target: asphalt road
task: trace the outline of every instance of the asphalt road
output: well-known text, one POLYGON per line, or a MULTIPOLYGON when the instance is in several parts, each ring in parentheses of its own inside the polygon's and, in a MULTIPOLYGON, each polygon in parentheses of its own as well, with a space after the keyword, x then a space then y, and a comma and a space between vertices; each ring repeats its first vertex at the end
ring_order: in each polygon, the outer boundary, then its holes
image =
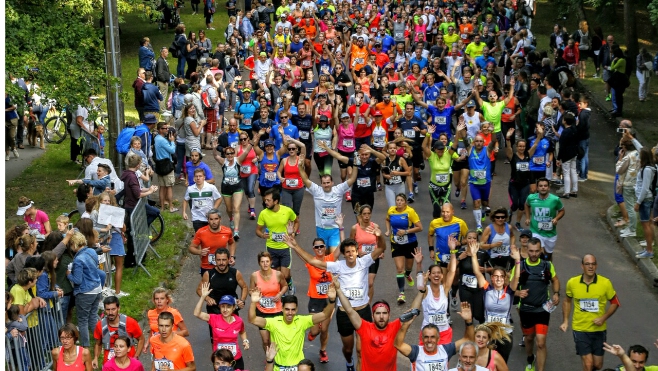
MULTIPOLYGON (((658 336, 658 324, 653 320, 658 306, 658 296, 648 280, 637 269, 633 259, 621 247, 604 222, 605 212, 612 202, 612 184, 614 173, 612 150, 618 138, 612 123, 606 121, 598 111, 592 117, 592 136, 589 155, 591 167, 588 181, 579 185, 579 198, 564 200, 566 214, 558 228, 559 236, 554 261, 563 292, 567 279, 581 273, 580 258, 587 253, 595 254, 598 261, 598 273, 611 279, 621 301, 621 306, 608 323, 608 341, 627 347, 633 344, 642 344, 650 349, 658 336)), ((191 315, 198 298, 195 291, 200 278, 198 274, 199 258, 194 256, 186 260, 176 284, 174 305, 183 315, 191 334, 189 338, 194 350, 198 369, 210 368, 211 347, 206 324, 191 315)), ((561 306, 552 315, 547 345, 548 351, 547 370, 581 370, 580 358, 576 355, 571 333, 562 333, 558 327, 562 319, 561 306)), ((415 293, 415 288, 407 288, 408 305, 398 306, 395 302, 397 291, 393 261, 387 248, 387 256, 381 263, 375 284, 375 299, 384 299, 392 303, 392 318, 396 318, 408 308, 415 293)), ((237 268, 246 276, 257 269, 256 253, 264 249, 264 241, 255 236, 256 222, 242 216, 241 237, 237 250, 237 268)), ((305 343, 305 356, 315 362, 318 370, 341 370, 344 366, 340 341, 334 320, 331 325, 328 351, 330 363, 319 364, 319 339, 305 343)), ((420 239, 423 252, 427 254, 425 234, 431 218, 431 206, 427 189, 428 170, 425 170, 416 202, 411 205, 419 214, 424 228, 420 239)), ((491 207, 508 206, 507 189, 510 168, 500 158, 497 164, 498 176, 494 177, 491 207)), ((264 356, 258 331, 253 325, 247 324, 247 330, 252 348, 243 353, 246 369, 257 370, 263 368, 264 356)), ((310 246, 314 237, 313 202, 310 196, 306 195, 302 206, 300 246, 310 246)), ((307 297, 304 293, 308 283, 308 274, 302 262, 295 256, 293 260, 292 271, 300 304, 300 314, 307 314, 307 297)), ((509 362, 510 369, 521 370, 525 365, 525 349, 517 345, 521 337, 518 317, 515 313, 514 345, 509 362)), ((373 220, 384 226, 386 207, 383 192, 377 192, 373 220)), ((467 210, 460 210, 457 204, 456 216, 464 219, 470 227, 475 227, 469 197, 467 210)), ((409 343, 417 342, 420 320, 416 320, 407 337, 409 343)), ((454 320, 454 341, 462 336, 464 329, 463 320, 454 320)), ((211 166, 215 175, 222 177, 217 163, 209 155, 204 158, 211 166)), ((606 356, 604 367, 614 367, 619 364, 617 357, 606 356)), ((398 366, 402 369, 409 368, 406 357, 398 356, 398 366)), ((185 187, 175 186, 175 198, 182 200, 185 187)), ((658 363, 657 351, 652 350, 647 364, 658 363)), ((350 212, 346 219, 346 229, 356 221, 350 212)), ((339 179, 338 167, 334 167, 334 179, 339 179)), ((317 179, 317 172, 314 167, 312 179, 317 179)), ((348 203, 343 203, 344 210, 349 210, 348 203)), ((257 210, 262 209, 258 197, 257 210)), ((246 323, 246 309, 242 315, 246 323)), ((451 366, 456 363, 456 358, 452 359, 451 366)))

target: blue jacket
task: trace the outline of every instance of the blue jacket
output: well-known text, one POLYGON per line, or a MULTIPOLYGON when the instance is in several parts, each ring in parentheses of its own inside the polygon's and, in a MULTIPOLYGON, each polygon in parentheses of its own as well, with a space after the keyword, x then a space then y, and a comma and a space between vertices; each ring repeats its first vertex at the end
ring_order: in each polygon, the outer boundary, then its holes
POLYGON ((91 185, 94 189, 93 193, 95 196, 99 195, 111 186, 111 180, 109 175, 107 175, 101 179, 95 180, 87 179, 83 179, 83 183, 91 185))
POLYGON ((57 299, 58 295, 57 291, 50 291, 50 279, 47 272, 43 271, 41 275, 38 277, 36 285, 37 289, 37 296, 42 298, 46 300, 53 299, 57 299))
POLYGON ((103 279, 100 273, 98 256, 94 250, 87 247, 85 247, 77 252, 72 263, 71 273, 67 277, 73 285, 73 294, 75 295, 88 292, 102 285, 103 279))
POLYGON ((160 112, 159 100, 160 102, 164 99, 161 94, 157 86, 149 82, 145 82, 142 87, 143 101, 144 105, 143 106, 144 112, 160 112))
POLYGON ((155 56, 154 51, 145 46, 141 46, 139 50, 139 66, 144 69, 148 71, 152 71, 154 68, 153 63, 155 56))

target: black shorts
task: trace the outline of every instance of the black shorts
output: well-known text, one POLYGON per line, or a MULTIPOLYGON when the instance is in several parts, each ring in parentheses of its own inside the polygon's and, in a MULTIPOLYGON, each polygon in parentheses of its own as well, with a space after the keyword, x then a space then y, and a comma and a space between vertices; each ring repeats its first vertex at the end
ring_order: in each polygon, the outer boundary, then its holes
POLYGON ((508 271, 513 267, 515 263, 513 258, 509 256, 497 256, 499 257, 489 259, 489 263, 490 263, 492 267, 501 267, 508 271))
POLYGON ((309 141, 310 142, 305 141, 301 141, 305 146, 306 149, 305 158, 306 159, 310 160, 312 157, 314 152, 313 149, 313 143, 309 141))
POLYGON ((236 193, 244 191, 242 187, 242 183, 241 181, 236 184, 227 184, 223 182, 221 184, 220 193, 223 195, 227 196, 231 196, 236 193))
POLYGON ((308 312, 312 314, 322 312, 328 304, 326 299, 314 298, 309 298, 308 304, 307 309, 308 307, 308 312))
MULTIPOLYGON (((258 317, 265 318, 271 318, 282 315, 282 312, 270 313, 265 313, 261 312, 257 307, 256 310, 256 314, 258 317)), ((265 328, 263 328, 259 327, 259 330, 265 330, 265 328)))
POLYGON ((423 162, 424 160, 423 156, 422 149, 421 147, 413 147, 412 150, 412 155, 413 155, 412 159, 412 163, 414 168, 419 168, 423 162))
MULTIPOLYGON (((349 159, 353 159, 354 157, 354 152, 346 152, 339 150, 338 151, 339 153, 344 156, 348 157, 349 159)), ((351 166, 348 162, 347 164, 340 161, 338 161, 339 168, 342 169, 346 169, 351 166)))
MULTIPOLYGON (((339 333, 341 337, 345 337, 350 336, 354 334, 355 329, 350 320, 347 314, 343 311, 339 309, 336 315, 336 322, 339 333)), ((372 317, 371 308, 369 304, 363 308, 356 311, 362 319, 367 321, 372 322, 372 317)))
POLYGON ((538 179, 539 179, 546 176, 546 175, 545 171, 530 171, 530 184, 534 185, 538 179))
POLYGON ((573 336, 575 344, 576 350, 577 355, 583 356, 591 354, 595 356, 604 356, 603 343, 607 341, 607 332, 605 331, 587 332, 573 331, 573 336))
POLYGON ((369 267, 368 272, 370 274, 377 274, 378 272, 379 267, 380 263, 380 259, 374 259, 374 263, 369 267))
POLYGON ((469 167, 468 160, 466 159, 463 161, 453 161, 453 163, 451 167, 453 171, 460 171, 464 169, 469 169, 469 167))
POLYGON ((270 253, 271 257, 271 268, 277 268, 284 267, 289 269, 291 266, 291 248, 278 249, 267 247, 266 250, 270 253))
POLYGON ((529 329, 533 329, 535 326, 540 325, 548 326, 550 321, 550 313, 543 310, 540 312, 535 312, 519 311, 519 314, 522 330, 529 329))
POLYGON ((415 242, 410 242, 405 244, 401 244, 391 243, 391 250, 393 258, 403 256, 408 259, 414 259, 413 255, 414 249, 418 247, 418 241, 413 241, 415 242))
POLYGON ((461 284, 459 286, 459 297, 462 302, 467 302, 471 305, 471 309, 474 320, 475 319, 480 323, 484 323, 484 297, 481 289, 473 289, 461 284))

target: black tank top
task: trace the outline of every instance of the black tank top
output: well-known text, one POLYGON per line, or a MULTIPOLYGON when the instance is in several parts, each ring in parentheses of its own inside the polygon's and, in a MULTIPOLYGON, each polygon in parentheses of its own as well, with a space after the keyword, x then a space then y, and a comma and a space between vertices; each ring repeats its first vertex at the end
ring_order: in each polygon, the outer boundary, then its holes
POLYGON ((524 186, 530 184, 530 171, 529 167, 530 157, 528 153, 524 153, 524 158, 519 157, 515 151, 510 162, 511 168, 511 175, 510 182, 514 183, 517 186, 524 186))
POLYGON ((218 303, 223 295, 230 295, 237 298, 237 289, 238 285, 237 276, 237 269, 230 267, 227 273, 221 273, 214 269, 209 272, 209 281, 212 292, 208 295, 218 303))
MULTIPOLYGON (((400 156, 396 156, 394 160, 391 161, 387 155, 385 163, 392 173, 394 171, 399 172, 403 170, 399 163, 400 156)), ((401 176, 397 175, 387 179, 385 177, 384 181, 386 185, 393 185, 402 183, 406 180, 406 176, 401 176)))

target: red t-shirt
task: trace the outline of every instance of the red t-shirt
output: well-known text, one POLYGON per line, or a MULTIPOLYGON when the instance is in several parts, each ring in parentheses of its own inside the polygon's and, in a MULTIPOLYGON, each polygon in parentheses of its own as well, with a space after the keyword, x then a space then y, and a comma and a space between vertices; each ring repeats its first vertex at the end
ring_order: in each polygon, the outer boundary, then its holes
POLYGON ((361 327, 356 331, 361 338, 361 345, 362 359, 367 359, 367 362, 362 362, 361 366, 361 371, 396 371, 397 361, 397 349, 393 346, 398 330, 402 327, 399 318, 394 321, 389 323, 385 329, 381 330, 373 323, 363 320, 361 327))
POLYGON ((209 248, 209 253, 205 256, 201 256, 201 269, 213 269, 215 266, 215 251, 219 248, 227 248, 229 244, 234 243, 233 234, 229 227, 224 226, 220 226, 220 229, 217 233, 211 232, 209 226, 205 226, 198 230, 195 235, 193 241, 194 244, 203 248, 209 248))
MULTIPOLYGON (((114 358, 114 341, 119 336, 118 331, 118 327, 112 327, 108 322, 108 329, 110 333, 110 350, 104 350, 104 354, 103 363, 107 362, 110 359, 114 358)), ((126 331, 130 337, 136 340, 142 336, 142 330, 136 320, 130 317, 126 317, 126 331)), ((97 343, 102 342, 102 320, 99 320, 94 330, 94 337, 97 343)), ((135 347, 136 343, 132 345, 128 354, 129 357, 134 357, 136 351, 135 347)))
POLYGON ((373 124, 369 126, 366 124, 368 123, 364 117, 364 115, 369 109, 369 105, 364 102, 360 105, 360 115, 359 122, 355 122, 356 105, 350 106, 347 111, 355 125, 355 138, 361 138, 368 137, 372 136, 372 132, 374 128, 373 124))

